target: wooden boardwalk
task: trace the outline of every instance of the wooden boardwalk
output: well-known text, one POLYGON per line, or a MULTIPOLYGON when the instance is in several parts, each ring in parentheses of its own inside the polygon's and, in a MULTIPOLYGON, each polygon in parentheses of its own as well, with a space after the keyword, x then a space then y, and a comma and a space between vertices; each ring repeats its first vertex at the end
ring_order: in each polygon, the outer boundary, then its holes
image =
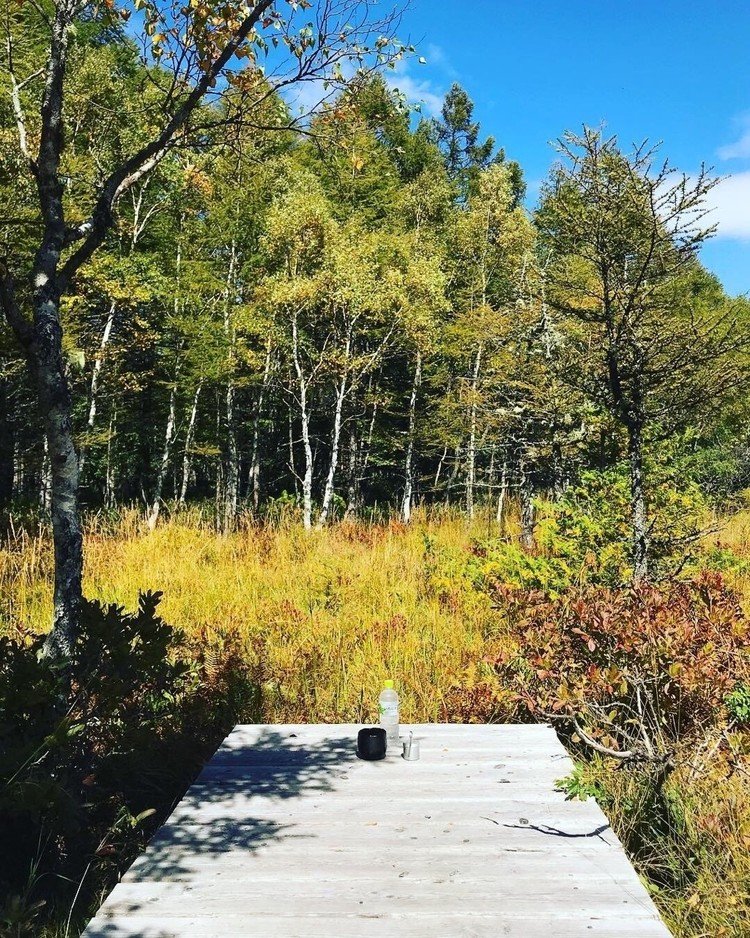
POLYGON ((215 938, 252 935, 261 938, 412 938, 474 936, 525 938, 668 938, 669 934, 595 801, 568 801, 554 789, 556 780, 570 773, 573 766, 551 728, 540 726, 423 725, 412 728, 421 742, 421 761, 408 763, 394 753, 382 762, 368 763, 355 758, 355 725, 237 726, 87 928, 85 938, 215 938))

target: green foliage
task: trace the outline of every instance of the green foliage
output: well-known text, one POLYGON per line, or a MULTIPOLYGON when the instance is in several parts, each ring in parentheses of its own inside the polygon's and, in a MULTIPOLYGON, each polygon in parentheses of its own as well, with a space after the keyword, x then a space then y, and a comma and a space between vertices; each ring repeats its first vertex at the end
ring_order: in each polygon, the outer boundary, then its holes
MULTIPOLYGON (((510 539, 490 538, 478 542, 469 564, 475 583, 481 587, 489 584, 516 590, 539 592, 550 598, 559 598, 570 588, 588 584, 615 587, 628 581, 630 574, 629 484, 624 466, 617 466, 609 470, 582 473, 579 482, 557 500, 536 499, 535 547, 529 551, 510 539)), ((677 470, 655 464, 648 468, 654 481, 649 507, 651 520, 652 556, 656 570, 664 575, 678 572, 688 564, 691 546, 698 538, 707 512, 705 499, 697 485, 687 480, 679 481, 677 470)), ((719 555, 714 551, 700 559, 716 569, 722 569, 719 555)))
POLYGON ((475 584, 479 587, 493 585, 499 588, 507 588, 540 593, 552 597, 559 596, 572 585, 575 579, 575 573, 565 558, 560 556, 548 556, 531 552, 512 542, 494 539, 478 543, 469 564, 475 584))
MULTIPOLYGON (((538 542, 542 551, 549 555, 564 558, 575 572, 577 580, 614 585, 625 582, 629 575, 631 534, 628 519, 630 497, 629 482, 625 466, 618 466, 604 471, 583 473, 578 484, 566 492, 558 502, 542 506, 538 536, 538 542)), ((707 512, 706 500, 697 484, 681 477, 678 468, 653 460, 646 467, 648 479, 651 557, 656 574, 671 574, 681 569, 704 525, 707 512)))
POLYGON ((73 910, 75 920, 86 914, 90 901, 127 866, 202 760, 226 731, 238 710, 252 700, 252 687, 228 650, 207 660, 202 653, 186 650, 185 640, 157 615, 160 593, 141 594, 137 612, 132 615, 113 605, 85 602, 81 634, 70 669, 61 670, 41 655, 43 636, 0 637, 0 825, 4 833, 0 862, 0 913, 13 934, 33 933, 40 920, 70 909, 80 882, 81 890, 73 910))
POLYGON ((726 706, 729 714, 732 720, 741 725, 745 725, 750 724, 750 684, 742 682, 737 685, 726 697, 726 706))
POLYGON ((579 800, 584 801, 590 798, 597 799, 601 803, 606 799, 605 790, 599 780, 592 776, 588 765, 584 763, 576 763, 572 772, 567 776, 560 779, 556 782, 556 789, 565 793, 567 800, 579 800))

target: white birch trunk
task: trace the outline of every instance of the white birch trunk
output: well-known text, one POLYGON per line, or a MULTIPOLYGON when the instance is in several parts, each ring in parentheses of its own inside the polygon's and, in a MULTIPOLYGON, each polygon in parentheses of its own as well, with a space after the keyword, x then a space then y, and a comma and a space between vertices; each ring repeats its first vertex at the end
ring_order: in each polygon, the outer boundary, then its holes
POLYGON ((194 394, 186 435, 182 469, 182 478, 178 503, 181 508, 185 506, 192 464, 192 457, 191 450, 194 440, 199 401, 203 383, 202 379, 198 384, 194 394))
MULTIPOLYGON (((99 348, 94 361, 90 386, 89 401, 89 407, 87 419, 87 431, 94 430, 97 410, 97 398, 101 373, 105 352, 111 338, 115 319, 116 305, 114 299, 110 306, 107 318, 100 342, 99 348)), ((86 447, 81 447, 79 458, 79 478, 82 477, 86 456, 86 447)))
POLYGON ((310 425, 307 396, 308 392, 308 384, 302 366, 299 348, 299 340, 297 314, 295 310, 292 321, 292 339, 293 361, 298 381, 299 402, 303 448, 305 456, 305 470, 302 485, 303 507, 303 522, 305 530, 310 530, 312 526, 312 498, 313 456, 310 438, 310 425))
POLYGON ((249 483, 252 498, 253 508, 257 512, 260 501, 260 458, 259 431, 265 394, 270 379, 272 356, 272 342, 269 337, 267 343, 262 384, 259 393, 253 420, 253 434, 249 483))
POLYGON ((294 433, 292 407, 290 402, 288 409, 288 449, 289 455, 288 464, 293 483, 295 498, 299 499, 299 478, 296 469, 296 464, 294 448, 294 433))
POLYGON ((444 463, 447 456, 448 448, 447 444, 446 444, 437 466, 434 483, 434 489, 437 490, 444 463))
POLYGON ((422 361, 421 350, 417 349, 414 377, 409 406, 409 419, 408 436, 405 463, 405 484, 402 508, 402 517, 405 524, 411 521, 413 490, 413 464, 416 421, 416 404, 422 376, 422 361))
POLYGON ((116 432, 117 412, 115 408, 110 419, 107 447, 107 454, 105 472, 105 482, 104 499, 105 507, 109 508, 113 508, 115 504, 114 485, 115 480, 114 473, 114 463, 112 450, 116 432))
POLYGON ((163 486, 168 470, 174 435, 176 419, 176 403, 177 381, 171 387, 169 411, 161 460, 155 483, 152 503, 147 520, 149 530, 154 530, 157 523, 161 505, 163 486))
POLYGON ((498 498, 496 517, 497 524, 502 527, 504 510, 507 488, 507 459, 503 461, 501 476, 500 488, 498 498))
POLYGON ((476 443, 477 421, 477 402, 478 384, 483 347, 480 342, 476 352, 471 384, 470 423, 470 428, 467 455, 466 502, 467 515, 471 520, 474 516, 474 493, 476 473, 476 443))
POLYGON ((225 400, 227 429, 227 465, 224 506, 224 531, 231 530, 235 523, 238 506, 239 482, 238 474, 239 468, 239 460, 235 419, 235 382, 234 375, 236 338, 232 314, 232 294, 237 260, 236 241, 232 240, 231 250, 225 290, 224 315, 224 327, 229 346, 228 376, 225 400))
POLYGON ((349 480, 347 496, 347 504, 343 519, 348 520, 352 518, 356 515, 357 507, 359 456, 359 450, 357 436, 354 428, 352 427, 349 434, 349 480))
POLYGON ((343 407, 347 389, 348 373, 348 363, 351 352, 351 330, 347 336, 345 351, 345 369, 337 390, 331 446, 331 455, 317 527, 322 528, 327 521, 331 506, 335 489, 335 477, 338 465, 343 407))

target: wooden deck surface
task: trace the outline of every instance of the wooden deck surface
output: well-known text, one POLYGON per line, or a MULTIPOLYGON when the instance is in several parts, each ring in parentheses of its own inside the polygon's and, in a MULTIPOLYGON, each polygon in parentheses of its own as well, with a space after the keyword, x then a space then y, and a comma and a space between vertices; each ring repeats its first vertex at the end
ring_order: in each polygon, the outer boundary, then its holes
POLYGON ((537 725, 424 725, 412 727, 421 744, 421 761, 408 763, 392 752, 383 762, 368 763, 355 758, 356 725, 237 726, 85 930, 85 938, 217 938, 256 936, 264 938, 430 938, 460 936, 528 938, 668 938, 669 934, 596 802, 567 801, 555 788, 556 780, 570 773, 573 766, 551 728, 537 725))

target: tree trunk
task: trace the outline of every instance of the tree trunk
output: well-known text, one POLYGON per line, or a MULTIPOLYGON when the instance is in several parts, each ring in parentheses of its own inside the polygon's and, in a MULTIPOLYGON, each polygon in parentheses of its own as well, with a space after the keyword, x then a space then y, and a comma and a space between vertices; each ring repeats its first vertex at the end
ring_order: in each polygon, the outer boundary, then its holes
POLYGON ((51 471, 51 509, 54 549, 54 612, 53 627, 45 642, 45 652, 52 657, 69 659, 77 634, 82 598, 83 541, 78 508, 78 455, 74 446, 71 397, 62 351, 62 330, 59 317, 59 297, 46 280, 36 295, 32 359, 36 374, 40 407, 44 416, 51 471))
POLYGON ((302 483, 303 509, 303 523, 305 530, 310 530, 312 526, 312 490, 313 468, 313 458, 309 428, 309 417, 305 402, 301 409, 301 423, 303 447, 305 456, 305 471, 302 483))
POLYGON ((339 457, 343 404, 345 396, 347 379, 345 375, 341 380, 337 393, 331 444, 331 455, 324 490, 319 517, 317 523, 319 529, 324 526, 328 518, 335 490, 334 486, 339 457))
POLYGON ((500 488, 498 498, 496 517, 496 523, 502 528, 504 508, 507 490, 507 459, 504 459, 503 462, 501 474, 500 488))
POLYGON ((455 484, 458 477, 461 464, 461 442, 455 446, 453 463, 453 467, 448 477, 446 488, 446 495, 445 502, 446 506, 450 506, 451 496, 451 492, 455 484))
POLYGON ((402 516, 404 523, 409 523, 411 519, 413 492, 413 464, 416 422, 416 404, 422 376, 422 361, 421 350, 417 349, 414 377, 409 405, 409 420, 407 446, 405 464, 405 484, 402 508, 402 516))
POLYGON ((348 474, 347 503, 343 519, 348 520, 356 516, 358 505, 358 480, 359 458, 359 450, 356 431, 353 425, 350 430, 348 452, 349 456, 348 463, 348 474))
POLYGON ((299 497, 299 478, 296 469, 296 465, 294 445, 295 445, 292 407, 290 402, 288 408, 288 451, 289 455, 288 464, 292 480, 295 497, 296 501, 299 497))
POLYGON ((565 484, 563 455, 558 433, 557 428, 553 426, 553 433, 551 450, 552 460, 553 486, 553 497, 556 501, 560 499, 565 491, 565 484))
POLYGON ((114 507, 115 503, 115 492, 114 463, 112 450, 116 432, 117 412, 116 407, 113 411, 110 421, 108 437, 105 476, 104 503, 106 508, 110 509, 114 507))
POLYGON ((258 511, 260 500, 260 421, 263 408, 265 393, 270 379, 272 355, 272 342, 270 337, 267 343, 262 384, 259 393, 253 419, 253 434, 249 482, 254 512, 258 511))
POLYGON ((369 464, 370 459, 372 452, 372 443, 374 435, 374 429, 377 417, 378 409, 378 403, 376 399, 373 403, 373 409, 364 448, 361 457, 360 470, 358 476, 358 487, 365 477, 369 464))
POLYGON ((228 381, 225 400, 226 404, 227 436, 227 465, 224 498, 224 509, 223 528, 225 532, 232 530, 236 520, 238 505, 239 459, 235 421, 235 389, 234 382, 232 378, 228 381))
POLYGON ((345 351, 345 369, 337 389, 336 402, 334 414, 334 422, 331 445, 331 455, 317 527, 322 528, 326 523, 333 499, 335 478, 338 465, 343 406, 347 390, 348 376, 347 366, 351 352, 351 332, 348 333, 346 342, 345 351))
POLYGON ((436 471, 433 487, 436 493, 438 487, 443 465, 447 457, 448 449, 448 445, 446 444, 439 460, 438 465, 436 471))
POLYGON ((8 382, 0 377, 0 507, 5 508, 11 505, 13 494, 14 470, 14 460, 16 449, 14 427, 11 418, 11 404, 8 391, 8 382))
POLYGON ((232 240, 231 251, 225 289, 224 312, 224 328, 229 347, 228 358, 228 374, 225 400, 226 408, 227 440, 227 464, 225 488, 223 528, 227 532, 233 528, 237 516, 239 489, 239 458, 235 417, 235 400, 236 394, 234 373, 236 337, 232 314, 232 294, 237 260, 236 241, 232 240))
MULTIPOLYGON (((99 349, 94 362, 90 387, 89 408, 87 420, 87 430, 90 431, 94 428, 97 409, 97 394, 105 350, 110 340, 115 318, 116 303, 112 300, 101 339, 99 349)), ((81 447, 79 462, 79 477, 83 478, 83 472, 86 456, 86 447, 81 447)))
POLYGON ((476 474, 476 442, 477 420, 477 397, 479 377, 483 347, 481 342, 476 352, 471 382, 470 424, 469 439, 467 450, 466 506, 467 514, 471 520, 474 516, 474 493, 476 474))
POLYGON ((41 476, 41 481, 39 493, 39 506, 42 511, 47 512, 51 511, 51 471, 49 453, 49 448, 46 435, 43 442, 43 456, 41 476))
POLYGON ((297 316, 296 311, 292 318, 293 359, 298 382, 302 438, 305 457, 305 471, 302 485, 303 507, 303 522, 305 530, 310 530, 312 526, 312 491, 313 469, 313 456, 310 438, 310 423, 307 398, 308 386, 300 358, 297 316))
POLYGON ((632 538, 633 582, 637 586, 649 577, 649 556, 648 529, 643 472, 643 425, 636 421, 628 425, 631 502, 631 516, 632 538))
POLYGON ((531 480, 525 460, 522 459, 519 466, 520 472, 519 486, 520 490, 521 520, 521 542, 523 547, 528 550, 532 549, 534 545, 534 518, 533 489, 531 480))
POLYGON ((170 402, 162 456, 155 483, 152 505, 147 520, 149 530, 154 530, 159 517, 164 482, 167 474, 174 436, 176 417, 176 403, 177 383, 175 379, 170 391, 170 402))
POLYGON ((181 508, 185 506, 190 477, 192 462, 191 450, 194 440, 199 401, 203 383, 202 378, 196 387, 193 399, 186 435, 182 469, 182 477, 178 503, 181 508))

